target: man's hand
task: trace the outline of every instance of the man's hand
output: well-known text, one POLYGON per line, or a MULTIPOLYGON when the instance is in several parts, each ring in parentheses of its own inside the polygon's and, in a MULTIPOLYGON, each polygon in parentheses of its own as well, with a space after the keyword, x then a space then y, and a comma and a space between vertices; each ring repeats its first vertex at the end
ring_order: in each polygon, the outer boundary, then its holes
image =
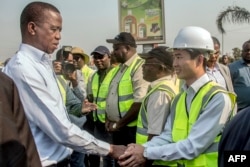
POLYGON ((61 74, 62 70, 62 65, 60 61, 53 61, 53 68, 55 73, 57 74, 61 74))
POLYGON ((118 159, 123 153, 124 155, 124 151, 128 148, 126 146, 122 145, 110 145, 110 151, 108 155, 115 159, 118 159))
POLYGON ((69 79, 72 83, 73 82, 77 81, 77 74, 76 70, 74 71, 66 74, 68 74, 68 81, 69 79))
POLYGON ((140 145, 136 144, 129 144, 127 149, 124 153, 124 154, 119 157, 119 161, 118 162, 120 166, 125 167, 137 167, 145 163, 146 162, 146 158, 143 157, 144 147, 140 145))
POLYGON ((88 102, 87 98, 86 101, 85 99, 82 105, 82 114, 86 114, 97 109, 97 105, 94 103, 92 103, 88 102))
POLYGON ((111 121, 107 118, 107 117, 106 115, 105 126, 106 131, 111 132, 117 131, 120 130, 118 129, 122 127, 119 126, 119 122, 111 121))
POLYGON ((71 81, 73 87, 74 87, 78 86, 77 75, 77 74, 76 70, 72 72, 65 72, 63 69, 63 73, 62 71, 64 79, 71 81))

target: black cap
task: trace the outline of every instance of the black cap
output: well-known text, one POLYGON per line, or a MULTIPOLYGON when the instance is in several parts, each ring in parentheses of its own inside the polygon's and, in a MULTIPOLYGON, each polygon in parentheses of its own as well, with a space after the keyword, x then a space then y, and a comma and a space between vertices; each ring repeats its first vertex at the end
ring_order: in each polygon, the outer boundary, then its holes
POLYGON ((102 55, 108 54, 109 56, 110 54, 110 52, 108 48, 104 46, 98 46, 98 48, 97 46, 91 54, 92 56, 94 53, 98 53, 102 55))
POLYGON ((172 70, 173 70, 173 53, 169 48, 169 47, 164 46, 161 46, 154 48, 147 53, 144 53, 140 55, 143 59, 154 58, 158 59, 160 62, 168 68, 172 70))
POLYGON ((129 33, 125 32, 121 32, 121 33, 117 35, 114 39, 109 39, 105 40, 109 43, 118 44, 126 44, 131 46, 135 48, 137 47, 134 37, 129 33))

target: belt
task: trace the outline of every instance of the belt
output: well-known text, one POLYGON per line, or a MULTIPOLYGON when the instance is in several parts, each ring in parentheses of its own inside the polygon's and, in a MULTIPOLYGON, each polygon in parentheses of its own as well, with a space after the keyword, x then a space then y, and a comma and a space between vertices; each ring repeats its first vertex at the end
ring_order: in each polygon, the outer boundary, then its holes
POLYGON ((58 164, 53 164, 46 167, 69 167, 70 161, 70 157, 67 157, 62 160, 58 162, 56 163, 58 164))

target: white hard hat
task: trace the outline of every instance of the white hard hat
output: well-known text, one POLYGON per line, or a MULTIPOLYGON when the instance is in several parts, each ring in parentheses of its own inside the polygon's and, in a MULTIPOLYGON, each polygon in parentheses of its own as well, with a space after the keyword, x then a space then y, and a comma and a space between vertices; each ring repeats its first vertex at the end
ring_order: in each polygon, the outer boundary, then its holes
POLYGON ((214 51, 214 46, 212 38, 210 33, 206 30, 200 27, 190 26, 189 26, 181 29, 175 39, 174 42, 173 48, 176 49, 186 49, 190 48, 195 49, 209 50, 214 51))

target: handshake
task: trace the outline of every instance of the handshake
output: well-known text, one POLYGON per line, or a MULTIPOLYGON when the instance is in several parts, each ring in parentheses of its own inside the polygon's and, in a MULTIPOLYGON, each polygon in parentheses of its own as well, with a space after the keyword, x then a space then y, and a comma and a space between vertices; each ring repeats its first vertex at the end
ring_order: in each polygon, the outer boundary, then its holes
POLYGON ((109 156, 113 157, 113 158, 118 160, 119 165, 123 167, 140 167, 145 165, 146 159, 143 155, 144 149, 145 149, 142 145, 136 144, 129 144, 127 147, 122 145, 111 145, 111 149, 109 155, 109 156))

